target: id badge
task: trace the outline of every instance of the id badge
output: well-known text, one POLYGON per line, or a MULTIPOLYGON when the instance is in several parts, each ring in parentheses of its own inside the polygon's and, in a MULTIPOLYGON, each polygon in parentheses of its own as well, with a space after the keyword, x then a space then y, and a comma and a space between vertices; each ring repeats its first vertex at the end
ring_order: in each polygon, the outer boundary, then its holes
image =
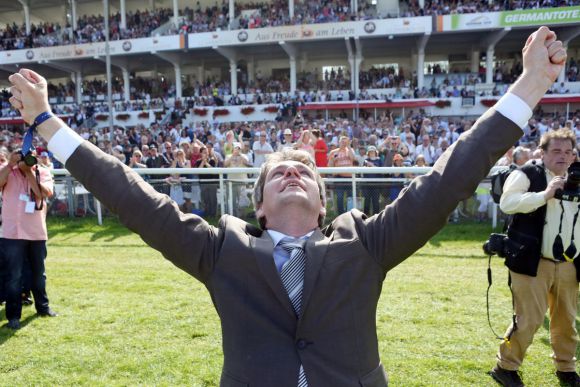
POLYGON ((28 201, 26 204, 25 209, 25 213, 30 214, 34 213, 35 209, 35 202, 28 201))
POLYGON ((19 200, 27 202, 31 201, 30 200, 29 196, 26 194, 20 194, 19 196, 19 200))

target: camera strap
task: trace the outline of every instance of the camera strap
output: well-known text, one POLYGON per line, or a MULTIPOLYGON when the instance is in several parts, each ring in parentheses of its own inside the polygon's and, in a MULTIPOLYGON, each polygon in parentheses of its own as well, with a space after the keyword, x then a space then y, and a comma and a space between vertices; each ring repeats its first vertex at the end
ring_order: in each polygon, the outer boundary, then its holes
POLYGON ((40 204, 37 203, 36 197, 33 190, 31 188, 30 191, 30 197, 35 204, 35 210, 39 211, 43 209, 44 204, 44 200, 42 196, 42 190, 40 182, 40 175, 39 168, 40 167, 36 166, 35 175, 37 186, 38 186, 40 191, 41 191, 40 204))
POLYGON ((486 301, 487 317, 489 326, 492 332, 496 339, 506 342, 509 346, 511 338, 513 334, 517 329, 517 323, 515 311, 515 302, 513 292, 511 285, 511 274, 508 270, 508 287, 510 290, 512 301, 512 328, 507 335, 503 337, 498 335, 493 328, 490 317, 489 293, 492 285, 492 278, 491 261, 492 255, 488 255, 488 270, 487 268, 488 286, 486 292, 486 301))
POLYGON ((578 207, 576 214, 574 215, 571 234, 571 240, 570 244, 566 250, 564 251, 563 243, 561 235, 564 213, 564 209, 563 202, 561 199, 560 202, 561 212, 559 225, 558 234, 555 238, 552 248, 552 251, 554 259, 561 261, 573 262, 576 257, 577 249, 575 245, 574 240, 575 228, 580 211, 580 204, 578 207))

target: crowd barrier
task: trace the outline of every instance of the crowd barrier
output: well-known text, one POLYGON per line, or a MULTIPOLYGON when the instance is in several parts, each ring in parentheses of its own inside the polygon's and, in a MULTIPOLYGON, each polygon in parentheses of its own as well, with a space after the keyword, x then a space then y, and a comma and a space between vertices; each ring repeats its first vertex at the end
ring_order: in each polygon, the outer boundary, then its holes
MULTIPOLYGON (((168 195, 179 205, 183 212, 193 213, 210 218, 230 214, 248 220, 254 217, 251 193, 260 168, 164 168, 146 169, 134 169, 157 191, 168 195), (213 175, 218 178, 199 178, 203 175, 213 175)), ((327 219, 331 219, 340 212, 356 208, 370 215, 378 212, 386 205, 394 200, 402 189, 415 177, 429 172, 431 167, 380 167, 375 168, 361 167, 341 168, 318 168, 326 185, 327 219), (348 174, 350 177, 339 176, 348 174)), ((49 214, 55 216, 82 217, 90 215, 96 216, 98 223, 102 224, 103 216, 112 215, 81 184, 72 177, 66 169, 53 170, 55 185, 54 195, 49 202, 49 214)), ((488 198, 488 214, 493 228, 498 224, 498 206, 488 198)), ((481 184, 484 189, 489 188, 489 179, 484 179, 481 184)), ((460 208, 452 217, 462 213, 460 208)), ((493 173, 499 168, 493 168, 489 175, 493 173)))

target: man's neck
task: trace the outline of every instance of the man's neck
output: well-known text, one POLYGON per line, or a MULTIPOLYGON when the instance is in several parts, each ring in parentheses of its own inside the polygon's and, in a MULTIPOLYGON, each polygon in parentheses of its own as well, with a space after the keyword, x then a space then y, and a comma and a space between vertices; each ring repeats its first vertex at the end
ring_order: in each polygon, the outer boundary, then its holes
POLYGON ((290 209, 283 211, 277 215, 275 220, 271 222, 267 220, 267 228, 296 238, 300 237, 318 228, 318 218, 309 222, 303 220, 309 218, 305 215, 304 217, 298 216, 296 209, 290 209))

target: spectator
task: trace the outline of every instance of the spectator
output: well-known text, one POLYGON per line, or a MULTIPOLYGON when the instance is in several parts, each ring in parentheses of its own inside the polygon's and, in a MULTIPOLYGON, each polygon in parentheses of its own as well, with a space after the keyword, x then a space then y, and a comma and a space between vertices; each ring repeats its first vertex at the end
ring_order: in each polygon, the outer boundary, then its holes
POLYGON ((288 150, 290 149, 294 149, 293 138, 293 133, 291 129, 287 128, 283 130, 283 139, 279 146, 278 151, 288 150))
MULTIPOLYGON (((203 207, 204 215, 207 217, 215 217, 217 214, 217 189, 219 176, 215 174, 200 174, 199 176, 201 193, 201 202, 203 207)), ((213 168, 217 167, 217 162, 215 158, 211 158, 207 147, 203 146, 200 151, 200 158, 193 167, 198 168, 213 168)))
POLYGON ((150 157, 146 160, 146 164, 147 168, 164 168, 169 166, 170 164, 169 162, 163 154, 159 154, 158 151, 157 146, 153 145, 152 145, 149 150, 150 150, 150 157))
POLYGON ((315 157, 315 162, 317 167, 327 167, 328 163, 328 147, 324 139, 320 130, 314 129, 312 133, 315 139, 314 147, 315 157))
POLYGON ((263 164, 266 159, 266 155, 273 153, 272 147, 267 141, 267 133, 265 132, 258 131, 255 135, 257 139, 253 144, 253 153, 254 155, 253 166, 259 168, 263 164))
POLYGON ((312 143, 312 139, 311 134, 309 130, 303 130, 300 134, 300 136, 297 141, 294 145, 294 149, 306 151, 311 157, 313 161, 315 158, 314 147, 312 143))
MULTIPOLYGON (((247 207, 249 204, 246 192, 246 181, 248 177, 246 173, 228 173, 228 178, 234 181, 233 197, 234 207, 234 213, 237 217, 241 215, 241 207, 247 207)), ((232 154, 225 159, 224 163, 224 167, 229 168, 242 168, 251 167, 252 165, 241 152, 241 144, 237 142, 233 144, 233 149, 232 154)))
MULTIPOLYGON (((331 151, 329 154, 329 167, 347 167, 354 166, 355 158, 354 151, 350 146, 350 142, 349 138, 345 136, 341 136, 339 140, 339 148, 331 151)), ((348 183, 347 183, 341 181, 334 184, 335 188, 337 213, 339 215, 345 212, 345 193, 350 192, 348 183)), ((352 177, 350 173, 340 173, 335 175, 337 178, 350 178, 352 177)))
MULTIPOLYGON (((373 183, 363 183, 362 192, 364 200, 364 213, 370 216, 380 211, 379 205, 380 195, 380 188, 381 184, 373 183)), ((366 153, 366 157, 364 161, 364 166, 369 167, 381 167, 382 163, 375 146, 369 146, 366 153)), ((380 174, 364 174, 363 176, 370 179, 377 178, 382 178, 386 176, 380 174)))
POLYGON ((422 136, 422 143, 416 146, 415 151, 415 159, 417 160, 421 154, 426 164, 427 165, 431 165, 434 163, 435 155, 435 149, 431 143, 430 135, 426 134, 422 136))
POLYGON ((140 150, 135 150, 132 155, 130 159, 129 166, 131 168, 139 169, 143 168, 147 168, 146 164, 142 163, 142 158, 143 156, 140 150))
POLYGON ((46 255, 47 230, 45 221, 47 210, 45 199, 51 197, 53 192, 53 181, 50 172, 41 165, 27 166, 21 158, 21 153, 17 150, 11 154, 7 164, 0 171, 0 186, 2 190, 3 208, 2 217, 4 254, 6 266, 6 317, 8 321, 8 328, 16 330, 20 328, 20 322, 22 307, 22 291, 23 262, 28 260, 31 270, 31 288, 34 298, 34 302, 38 315, 53 317, 58 316, 49 306, 49 302, 46 290, 46 280, 44 262, 46 255), (23 187, 29 187, 30 191, 23 191, 23 187))

